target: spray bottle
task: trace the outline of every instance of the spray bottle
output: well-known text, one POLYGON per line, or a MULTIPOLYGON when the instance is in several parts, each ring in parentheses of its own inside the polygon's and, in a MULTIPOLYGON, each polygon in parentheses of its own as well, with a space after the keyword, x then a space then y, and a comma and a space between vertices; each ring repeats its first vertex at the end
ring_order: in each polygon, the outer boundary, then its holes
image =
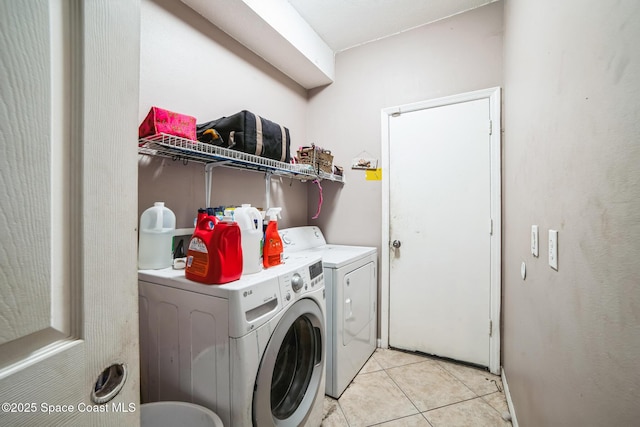
POLYGON ((281 239, 278 232, 277 219, 280 215, 282 208, 277 207, 268 209, 266 215, 270 218, 265 233, 265 238, 263 250, 263 264, 265 268, 267 268, 281 264, 283 259, 283 247, 281 239))

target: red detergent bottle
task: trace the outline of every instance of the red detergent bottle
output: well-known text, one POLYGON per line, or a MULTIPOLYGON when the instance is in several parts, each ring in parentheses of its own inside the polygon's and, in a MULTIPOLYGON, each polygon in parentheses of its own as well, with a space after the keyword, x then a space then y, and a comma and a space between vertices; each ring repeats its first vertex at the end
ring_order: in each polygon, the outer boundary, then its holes
POLYGON ((226 216, 221 222, 216 217, 199 213, 197 226, 189 243, 185 273, 187 279, 206 284, 222 284, 237 280, 241 277, 243 263, 241 245, 241 237, 239 225, 226 216))

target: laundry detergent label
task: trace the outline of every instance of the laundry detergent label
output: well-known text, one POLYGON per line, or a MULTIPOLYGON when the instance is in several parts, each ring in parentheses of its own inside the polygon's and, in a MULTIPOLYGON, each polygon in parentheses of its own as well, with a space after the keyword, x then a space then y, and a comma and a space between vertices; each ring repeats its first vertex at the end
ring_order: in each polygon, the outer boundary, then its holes
POLYGON ((206 277, 209 269, 209 260, 207 247, 203 240, 197 237, 191 239, 189 245, 186 269, 191 274, 202 277, 206 277))
POLYGON ((200 252, 205 254, 209 252, 206 245, 204 241, 198 237, 193 237, 190 241, 188 249, 190 251, 200 252))
POLYGON ((192 274, 203 277, 207 276, 209 264, 208 256, 205 254, 197 252, 194 252, 189 254, 187 258, 187 265, 186 269, 192 274))

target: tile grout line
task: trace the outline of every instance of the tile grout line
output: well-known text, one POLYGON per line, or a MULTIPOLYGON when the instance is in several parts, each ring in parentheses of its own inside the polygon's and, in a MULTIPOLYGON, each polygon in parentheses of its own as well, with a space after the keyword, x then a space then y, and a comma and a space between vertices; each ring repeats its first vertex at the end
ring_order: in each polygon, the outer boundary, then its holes
MULTIPOLYGON (((387 369, 383 368, 383 370, 387 376, 398 388, 407 399, 413 406, 420 415, 422 413, 421 412, 414 402, 407 394, 402 388, 395 380, 387 371, 387 369)), ((403 366, 409 366, 407 365, 400 365, 403 366)), ((420 362, 415 362, 418 363, 422 363, 420 362)))
MULTIPOLYGON (((429 425, 429 426, 433 427, 432 425, 424 416, 414 403, 400 386, 389 374, 387 371, 387 368, 383 367, 380 363, 375 357, 375 353, 371 355, 376 362, 381 367, 381 371, 390 379, 413 406, 417 413, 378 422, 374 424, 369 424, 364 427, 369 427, 379 425, 383 423, 391 422, 416 415, 421 415, 429 425)), ((422 361, 417 362, 412 362, 399 366, 406 366, 418 363, 422 363, 422 361)), ((361 374, 359 372, 356 376, 369 374, 380 371, 373 371, 365 373, 361 374)), ((398 366, 392 366, 391 368, 400 367, 398 366)), ((350 426, 348 419, 346 423, 350 426)), ((338 405, 340 405, 339 398, 338 400, 338 405)), ((339 408, 342 410, 342 407, 339 408)), ((346 420, 346 414, 345 417, 346 420)))
MULTIPOLYGON (((479 397, 488 405, 494 410, 496 411, 501 418, 501 419, 505 420, 504 419, 502 416, 503 414, 496 408, 488 402, 486 401, 488 400, 484 399, 484 396, 488 396, 489 394, 479 397)), ((499 392, 494 392, 497 393, 501 393, 499 392)), ((505 422, 507 421, 506 419, 505 422)), ((492 392, 491 394, 493 394, 492 392)))
MULTIPOLYGON (((446 368, 441 361, 429 357, 425 357, 425 360, 431 360, 435 362, 437 367, 454 380, 461 384, 475 396, 468 399, 464 399, 437 407, 432 408, 425 411, 420 411, 420 410, 413 401, 402 388, 387 371, 389 369, 397 368, 419 363, 423 363, 424 361, 408 363, 404 365, 394 366, 390 368, 381 368, 407 398, 418 412, 431 427, 433 426, 428 419, 425 414, 431 411, 444 408, 465 402, 477 399, 480 399, 500 415, 499 411, 487 402, 483 397, 495 393, 499 393, 500 389, 496 386, 496 390, 489 393, 483 394, 481 395, 475 391, 461 379, 456 376, 448 370, 446 368)), ((405 417, 401 417, 388 421, 394 421, 405 417)))
MULTIPOLYGON (((483 403, 491 407, 500 418, 503 414, 486 400, 487 397, 496 393, 503 393, 501 388, 495 380, 485 377, 486 380, 494 383, 496 389, 489 392, 477 392, 462 379, 457 376, 446 367, 448 362, 444 362, 428 355, 424 355, 423 360, 407 362, 403 364, 386 367, 376 358, 374 353, 371 357, 381 369, 363 373, 358 372, 356 376, 371 374, 382 371, 401 392, 411 404, 417 412, 417 413, 380 421, 373 424, 367 424, 366 427, 377 426, 387 423, 409 418, 419 414, 426 421, 428 426, 433 427, 433 425, 425 415, 429 412, 478 399, 483 403), (463 385, 474 397, 464 399, 444 405, 432 408, 422 412, 415 403, 397 381, 387 372, 392 369, 405 367, 431 360, 436 363, 434 364, 449 377, 458 383, 463 385)), ((339 399, 336 399, 337 406, 342 414, 347 426, 348 427, 352 426, 348 419, 339 399)))
MULTIPOLYGON (((421 412, 413 401, 387 371, 389 369, 390 369, 402 366, 406 366, 419 363, 422 363, 422 361, 416 362, 411 362, 403 365, 397 366, 393 366, 390 368, 385 368, 375 357, 375 351, 372 356, 381 368, 382 370, 387 376, 396 386, 413 406, 417 413, 422 416, 421 412)), ((394 421, 411 416, 416 415, 416 414, 409 415, 381 422, 373 425, 378 425, 382 423, 394 421)), ((431 425, 425 417, 423 416, 424 419, 431 425)))
MULTIPOLYGON (((346 422, 347 426, 347 427, 351 427, 351 425, 348 420, 346 415, 340 403, 339 399, 340 398, 336 399, 337 406, 338 406, 346 422)), ((348 386, 347 387, 348 389, 348 386)))
MULTIPOLYGON (((385 373, 400 390, 411 403, 418 412, 427 422, 432 427, 433 426, 424 414, 433 410, 443 408, 481 397, 465 383, 450 372, 444 367, 440 361, 432 357, 426 356, 422 356, 425 360, 413 362, 388 368, 385 368, 380 365, 385 373), (436 366, 453 379, 461 384, 471 392, 474 396, 473 398, 465 399, 445 405, 427 410, 423 412, 417 407, 415 403, 395 380, 387 371, 390 369, 408 366, 413 364, 424 363, 427 359, 435 362, 436 366)), ((396 418, 390 422, 401 418, 396 418)), ((380 363, 376 359, 376 362, 380 363)))
POLYGON ((423 412, 424 413, 425 413, 445 408, 462 403, 471 401, 477 399, 482 399, 481 397, 476 395, 477 396, 468 399, 464 399, 459 401, 454 402, 444 405, 432 408, 428 410, 423 412))
MULTIPOLYGON (((449 372, 444 366, 441 367, 446 371, 452 376, 454 377, 472 392, 476 395, 476 398, 479 398, 498 414, 502 419, 502 413, 496 408, 487 401, 484 397, 492 394, 499 393, 504 393, 504 385, 501 387, 493 380, 486 379, 494 383, 496 390, 489 393, 480 394, 471 389, 471 387, 466 384, 463 380, 456 377, 454 373, 449 372)), ((475 399, 475 398, 471 399, 467 399, 459 402, 458 403, 475 399)), ((443 365, 443 363, 439 361, 437 361, 439 365, 443 365)), ((453 404, 442 406, 444 407, 449 406, 453 404)))
POLYGON ((486 380, 493 383, 496 388, 496 390, 486 393, 481 394, 475 391, 468 385, 466 383, 463 379, 459 378, 452 372, 451 372, 445 367, 443 362, 437 361, 440 366, 448 373, 455 378, 472 392, 478 397, 482 397, 498 392, 502 393, 504 389, 504 386, 500 387, 497 383, 495 379, 490 379, 485 377, 485 381, 486 380))
MULTIPOLYGON (((480 394, 471 389, 471 387, 466 384, 462 379, 458 379, 454 374, 450 372, 443 366, 442 368, 455 378, 477 396, 471 399, 468 399, 458 402, 457 403, 460 403, 478 398, 479 398, 499 415, 502 420, 502 413, 496 408, 487 401, 484 397, 496 393, 503 393, 504 387, 500 388, 494 380, 490 380, 496 386, 496 390, 489 393, 480 394)), ((452 405, 456 403, 451 403, 453 404, 442 406, 441 408, 452 405)), ((441 365, 441 362, 437 362, 441 365)), ((435 409, 440 409, 438 408, 432 408, 435 409)))

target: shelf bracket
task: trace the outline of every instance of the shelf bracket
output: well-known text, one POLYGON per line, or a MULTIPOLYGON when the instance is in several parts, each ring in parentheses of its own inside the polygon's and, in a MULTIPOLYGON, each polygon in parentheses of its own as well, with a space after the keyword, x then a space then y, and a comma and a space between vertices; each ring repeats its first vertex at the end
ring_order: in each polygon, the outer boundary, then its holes
POLYGON ((205 208, 211 207, 210 203, 211 195, 212 176, 213 170, 217 164, 213 163, 207 163, 205 166, 205 208))
POLYGON ((265 172, 265 191, 266 207, 265 211, 269 209, 270 207, 270 198, 271 182, 271 178, 273 173, 272 171, 269 171, 265 172))
POLYGON ((226 165, 230 163, 230 161, 221 161, 219 162, 213 162, 205 164, 205 207, 211 207, 211 201, 212 179, 213 169, 217 167, 221 167, 226 165))

